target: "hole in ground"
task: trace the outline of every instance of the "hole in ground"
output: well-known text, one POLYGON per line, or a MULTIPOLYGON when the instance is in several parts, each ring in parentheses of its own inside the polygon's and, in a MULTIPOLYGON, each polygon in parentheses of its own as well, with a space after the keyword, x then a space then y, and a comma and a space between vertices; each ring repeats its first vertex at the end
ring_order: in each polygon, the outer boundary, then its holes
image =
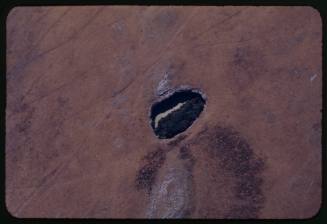
POLYGON ((172 138, 178 134, 184 131, 192 125, 192 124, 198 117, 203 110, 205 104, 205 100, 200 93, 195 92, 191 90, 180 90, 177 91, 167 98, 166 98, 161 101, 154 104, 151 109, 151 125, 153 129, 155 134, 161 139, 165 139, 172 138))

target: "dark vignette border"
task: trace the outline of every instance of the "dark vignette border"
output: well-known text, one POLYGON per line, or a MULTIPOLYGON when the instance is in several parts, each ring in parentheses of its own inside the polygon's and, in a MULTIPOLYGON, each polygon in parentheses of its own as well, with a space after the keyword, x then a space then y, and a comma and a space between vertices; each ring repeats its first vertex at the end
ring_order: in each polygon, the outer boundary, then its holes
MULTIPOLYGON (((326 16, 327 8, 322 1, 299 1, 293 0, 275 1, 268 1, 264 0, 260 1, 247 0, 239 1, 213 1, 207 0, 199 1, 142 1, 114 0, 110 1, 102 0, 82 0, 78 1, 70 0, 19 0, 7 1, 1 0, 0 3, 0 49, 0 66, 1 70, 0 79, 0 86, 1 96, 0 105, 1 111, 0 120, 1 130, 0 140, 1 146, 0 162, 1 166, 0 205, 0 219, 8 223, 56 223, 60 222, 67 223, 95 223, 93 222, 106 223, 112 219, 57 219, 35 218, 16 218, 11 215, 6 208, 5 201, 5 126, 6 88, 6 19, 11 9, 17 6, 34 6, 81 5, 200 5, 211 5, 222 6, 226 5, 243 6, 310 6, 317 10, 320 14, 322 21, 323 36, 322 37, 323 42, 322 61, 323 68, 322 87, 322 103, 323 107, 322 111, 322 136, 321 141, 322 145, 322 176, 326 168, 326 152, 324 149, 326 149, 326 117, 324 113, 326 108, 326 59, 326 32, 326 16)), ((251 223, 255 222, 272 223, 280 222, 283 223, 295 222, 318 223, 322 223, 323 220, 327 220, 326 195, 325 186, 325 180, 323 177, 322 184, 322 198, 321 207, 317 214, 313 217, 305 220, 287 219, 244 220, 239 221, 251 223)), ((209 220, 192 220, 192 222, 197 221, 207 222, 209 220)), ((126 219, 119 219, 119 221, 133 221, 126 219)), ((223 220, 227 222, 235 222, 235 220, 223 220)))

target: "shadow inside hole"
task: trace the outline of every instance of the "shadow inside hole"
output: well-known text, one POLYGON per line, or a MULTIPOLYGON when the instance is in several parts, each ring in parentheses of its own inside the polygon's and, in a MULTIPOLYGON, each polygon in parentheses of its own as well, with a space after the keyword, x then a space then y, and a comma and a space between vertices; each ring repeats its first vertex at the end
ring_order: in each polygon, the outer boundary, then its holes
POLYGON ((203 110, 205 103, 205 101, 201 94, 190 90, 181 90, 174 93, 170 96, 161 101, 154 104, 151 109, 151 125, 153 129, 155 134, 161 139, 172 138, 178 134, 185 131, 198 117, 203 110))

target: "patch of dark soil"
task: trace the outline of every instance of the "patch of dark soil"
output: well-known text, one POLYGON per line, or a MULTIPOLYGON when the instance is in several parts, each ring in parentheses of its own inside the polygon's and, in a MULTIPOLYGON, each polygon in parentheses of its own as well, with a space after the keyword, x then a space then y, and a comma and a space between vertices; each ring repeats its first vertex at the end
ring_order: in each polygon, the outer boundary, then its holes
POLYGON ((149 153, 143 158, 143 162, 146 164, 138 171, 135 182, 136 182, 136 187, 138 190, 145 189, 149 192, 151 192, 152 187, 155 181, 156 176, 159 169, 163 164, 165 160, 166 156, 164 151, 161 148, 157 150, 149 153))

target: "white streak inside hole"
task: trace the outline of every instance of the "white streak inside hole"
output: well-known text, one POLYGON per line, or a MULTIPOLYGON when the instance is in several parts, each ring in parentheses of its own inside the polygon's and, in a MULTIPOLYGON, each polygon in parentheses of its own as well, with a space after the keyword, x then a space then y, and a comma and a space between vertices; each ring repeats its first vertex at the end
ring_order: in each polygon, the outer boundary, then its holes
POLYGON ((186 102, 182 102, 184 103, 178 103, 175 107, 171 108, 171 109, 159 114, 155 117, 155 127, 156 129, 160 120, 168 115, 174 111, 175 111, 181 108, 186 102))

